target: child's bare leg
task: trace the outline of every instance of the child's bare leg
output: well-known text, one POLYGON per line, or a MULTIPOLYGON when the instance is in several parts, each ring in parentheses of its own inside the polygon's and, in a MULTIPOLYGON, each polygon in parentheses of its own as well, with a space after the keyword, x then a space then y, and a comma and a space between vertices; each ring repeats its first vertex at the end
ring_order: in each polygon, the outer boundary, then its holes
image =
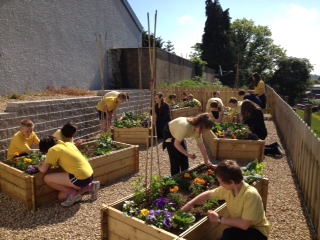
POLYGON ((47 185, 54 189, 59 191, 58 197, 60 201, 65 201, 69 194, 77 194, 77 191, 81 189, 70 182, 69 175, 68 173, 52 173, 50 174, 45 175, 44 180, 47 185))

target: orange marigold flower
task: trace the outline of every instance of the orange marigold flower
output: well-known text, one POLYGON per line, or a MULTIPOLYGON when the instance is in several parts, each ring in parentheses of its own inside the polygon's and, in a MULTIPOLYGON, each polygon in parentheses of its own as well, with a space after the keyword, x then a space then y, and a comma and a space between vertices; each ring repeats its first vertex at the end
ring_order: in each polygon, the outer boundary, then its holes
POLYGON ((213 174, 213 170, 212 169, 208 169, 208 174, 211 175, 213 174))
POLYGON ((191 178, 191 175, 189 173, 185 173, 184 176, 186 178, 191 178))
POLYGON ((14 155, 15 156, 19 156, 20 155, 19 152, 15 152, 14 155))
POLYGON ((15 158, 14 161, 17 162, 20 160, 17 158, 15 158))
POLYGON ((179 191, 179 190, 178 186, 173 187, 175 188, 170 189, 170 193, 174 193, 179 191))
POLYGON ((202 179, 198 178, 197 177, 194 181, 197 183, 199 183, 203 185, 207 184, 206 183, 206 181, 202 179))

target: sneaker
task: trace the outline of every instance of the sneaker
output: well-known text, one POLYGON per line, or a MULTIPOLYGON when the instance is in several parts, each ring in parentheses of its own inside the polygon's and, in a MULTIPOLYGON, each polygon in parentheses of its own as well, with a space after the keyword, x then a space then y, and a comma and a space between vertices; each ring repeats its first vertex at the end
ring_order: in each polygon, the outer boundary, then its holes
POLYGON ((92 184, 93 185, 90 193, 91 195, 91 200, 95 201, 98 197, 98 190, 100 187, 100 182, 98 181, 93 181, 92 184))
POLYGON ((80 201, 82 199, 82 195, 78 193, 77 195, 73 196, 74 195, 69 195, 67 199, 63 202, 61 202, 61 205, 67 207, 72 205, 76 202, 80 201))
POLYGON ((283 157, 285 154, 284 150, 282 149, 280 145, 278 145, 277 148, 278 151, 280 156, 283 157))

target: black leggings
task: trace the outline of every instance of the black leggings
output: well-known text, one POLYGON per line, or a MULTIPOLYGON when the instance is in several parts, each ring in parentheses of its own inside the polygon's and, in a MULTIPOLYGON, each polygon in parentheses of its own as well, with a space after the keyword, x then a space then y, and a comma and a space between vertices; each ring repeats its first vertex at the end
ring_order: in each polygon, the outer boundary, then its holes
POLYGON ((266 240, 269 239, 258 230, 254 228, 249 228, 248 230, 244 230, 237 228, 232 227, 224 230, 222 237, 220 240, 262 240, 266 240))
MULTIPOLYGON (((171 176, 173 176, 183 171, 188 169, 189 167, 188 157, 181 153, 174 145, 174 140, 175 140, 169 130, 168 124, 165 125, 163 132, 163 143, 168 152, 169 158, 170 160, 171 176), (165 142, 167 138, 172 138, 170 142, 165 142)), ((181 143, 182 147, 186 150, 187 150, 187 148, 185 140, 184 139, 181 143)))

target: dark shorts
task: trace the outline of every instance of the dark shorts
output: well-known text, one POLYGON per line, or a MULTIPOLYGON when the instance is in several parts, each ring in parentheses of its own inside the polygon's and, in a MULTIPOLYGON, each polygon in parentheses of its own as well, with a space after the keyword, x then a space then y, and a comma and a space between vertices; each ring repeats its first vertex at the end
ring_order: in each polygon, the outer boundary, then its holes
POLYGON ((82 180, 77 179, 74 175, 69 173, 69 178, 72 183, 76 186, 82 188, 86 186, 91 183, 93 179, 93 175, 90 177, 86 179, 82 180))
POLYGON ((99 120, 106 119, 107 116, 106 116, 106 112, 103 112, 98 110, 98 116, 99 116, 99 120), (102 114, 102 113, 104 113, 102 114), (102 116, 103 115, 103 116, 102 116))

